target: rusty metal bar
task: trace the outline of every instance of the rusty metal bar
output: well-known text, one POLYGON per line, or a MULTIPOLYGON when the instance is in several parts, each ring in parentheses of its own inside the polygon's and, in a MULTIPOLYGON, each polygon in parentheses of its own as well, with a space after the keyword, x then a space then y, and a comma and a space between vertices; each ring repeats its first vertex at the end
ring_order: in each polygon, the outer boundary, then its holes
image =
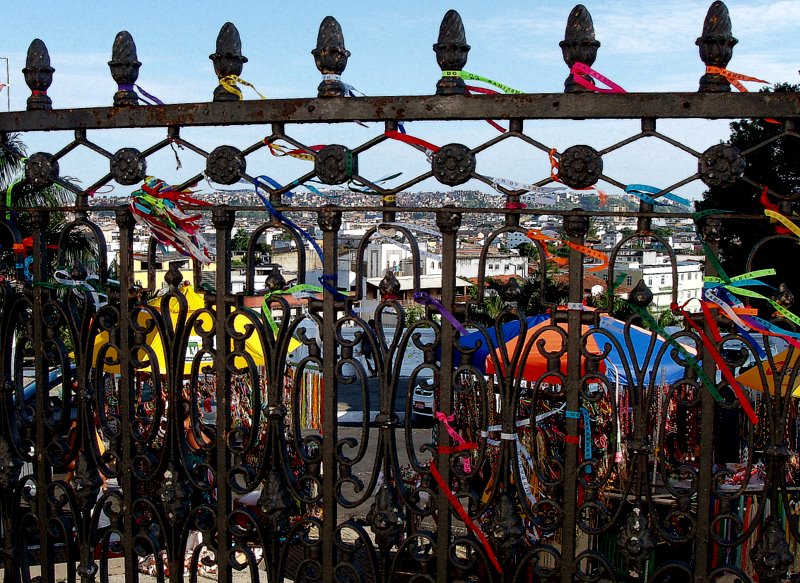
MULTIPOLYGON (((46 414, 49 392, 37 390, 35 396, 35 441, 36 513, 38 521, 39 551, 39 559, 42 583, 52 583, 55 579, 55 560, 49 526, 49 505, 47 489, 52 480, 52 468, 46 455, 48 427, 46 414)), ((35 381, 38 387, 47 387, 49 382, 49 362, 45 355, 44 343, 46 338, 44 308, 48 292, 40 286, 34 286, 33 291, 33 348, 35 356, 35 381)), ((34 212, 33 217, 35 228, 33 235, 33 250, 34 258, 33 275, 34 281, 47 281, 47 267, 44 258, 47 252, 47 244, 44 232, 47 214, 42 212, 34 212)))
POLYGON ((104 107, 0 113, 0 131, 13 132, 89 129, 118 129, 139 127, 261 125, 273 123, 348 123, 355 119, 374 122, 424 120, 431 121, 499 119, 556 119, 571 120, 577 118, 612 119, 667 118, 683 119, 785 118, 800 117, 800 101, 795 93, 679 93, 577 94, 548 93, 540 94, 469 96, 400 96, 345 98, 307 98, 184 104, 128 108, 104 107))
MULTIPOLYGON (((442 234, 442 257, 443 261, 442 282, 442 305, 449 310, 453 309, 455 294, 457 236, 462 215, 447 207, 438 213, 436 217, 437 225, 442 234)), ((436 579, 437 583, 446 583, 452 579, 449 572, 450 560, 450 537, 452 525, 452 518, 450 502, 444 492, 439 492, 436 499, 437 519, 436 556, 437 561, 436 579)), ((439 377, 439 410, 450 416, 453 408, 453 350, 455 331, 451 323, 442 316, 441 323, 441 373, 439 377)), ((435 462, 445 484, 449 485, 451 481, 450 455, 437 455, 435 462)), ((438 446, 448 447, 453 445, 443 422, 439 420, 438 435, 438 446)))
POLYGON ((232 414, 230 404, 231 371, 228 366, 228 355, 230 351, 230 344, 227 319, 230 311, 228 300, 231 289, 231 233, 236 215, 226 204, 213 208, 213 223, 216 230, 216 241, 218 257, 215 284, 216 290, 215 315, 215 364, 217 381, 216 450, 215 486, 217 490, 216 512, 218 582, 227 582, 232 580, 232 567, 229 555, 232 542, 230 527, 230 515, 232 508, 232 495, 229 479, 231 460, 228 443, 229 428, 232 424, 232 414))
MULTIPOLYGON (((323 297, 322 329, 320 333, 322 340, 323 369, 322 406, 323 437, 322 442, 322 489, 325 494, 322 499, 323 513, 321 538, 322 546, 322 570, 323 578, 334 580, 334 568, 336 564, 336 546, 335 542, 338 511, 338 498, 336 490, 336 483, 338 472, 337 456, 338 428, 337 414, 338 406, 338 387, 337 368, 339 357, 339 350, 335 325, 337 318, 337 299, 329 290, 325 290, 323 297)), ((319 225, 323 232, 323 273, 335 275, 338 271, 337 259, 338 237, 342 217, 339 211, 324 207, 319 215, 319 225)))
POLYGON ((119 480, 122 491, 122 507, 125 518, 123 522, 123 540, 125 555, 125 572, 127 581, 138 581, 137 558, 133 547, 134 527, 133 520, 134 482, 132 463, 133 452, 132 441, 132 419, 134 407, 133 390, 133 379, 131 361, 130 291, 133 284, 133 231, 135 222, 131 213, 126 206, 117 210, 116 221, 120 231, 120 259, 119 263, 120 291, 119 321, 120 333, 119 350, 120 372, 119 386, 121 440, 122 458, 119 463, 119 480))
MULTIPOLYGON (((569 256, 569 301, 567 315, 567 347, 568 353, 566 385, 566 412, 576 412, 580 409, 582 377, 582 357, 581 353, 583 282, 583 255, 575 248, 571 246, 569 256)), ((561 582, 566 583, 574 580, 576 569, 575 561, 578 481, 578 444, 567 440, 566 436, 578 436, 579 423, 575 416, 567 415, 565 422, 565 452, 563 482, 564 493, 563 504, 561 563, 561 582)), ((577 217, 564 217, 564 229, 571 243, 582 246, 589 226, 588 219, 577 217)))

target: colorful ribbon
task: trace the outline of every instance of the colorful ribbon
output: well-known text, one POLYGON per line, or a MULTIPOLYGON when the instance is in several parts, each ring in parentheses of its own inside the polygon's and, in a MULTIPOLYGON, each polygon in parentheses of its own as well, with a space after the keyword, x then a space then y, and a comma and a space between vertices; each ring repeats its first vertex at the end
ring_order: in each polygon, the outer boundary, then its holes
POLYGON ((202 264, 211 263, 211 257, 208 245, 201 233, 201 214, 188 215, 183 208, 182 204, 202 206, 210 206, 211 203, 192 197, 189 190, 177 191, 163 181, 152 177, 147 177, 139 190, 132 193, 130 205, 131 212, 138 223, 149 229, 160 243, 171 246, 183 254, 191 256, 202 264))
POLYGON ((784 225, 787 230, 796 236, 800 237, 800 228, 790 219, 784 215, 776 211, 767 209, 764 212, 765 215, 779 222, 784 225))
POLYGON ((661 193, 661 189, 653 186, 642 184, 630 184, 625 187, 625 192, 637 196, 642 200, 650 204, 665 204, 658 200, 659 196, 685 206, 692 206, 689 200, 669 192, 661 193), (652 194, 654 195, 658 194, 658 197, 648 196, 652 194))
MULTIPOLYGON (((755 82, 764 84, 768 84, 770 82, 755 77, 733 72, 721 67, 713 66, 707 66, 705 71, 709 74, 715 74, 723 76, 728 82, 741 92, 746 92, 748 91, 741 81, 755 82)), ((765 118, 764 121, 774 124, 780 124, 780 122, 771 118, 765 118)))
MULTIPOLYGON (((684 321, 693 329, 700 339, 708 353, 714 361, 721 373, 723 377, 734 392, 743 410, 752 424, 757 426, 758 422, 758 417, 745 393, 714 344, 708 337, 700 326, 694 322, 690 314, 685 311, 682 306, 678 308, 684 319, 684 321)), ((713 336, 719 337, 719 333, 708 309, 703 311, 705 321, 711 331, 713 336)))
POLYGON ((387 130, 384 135, 389 138, 407 143, 419 150, 425 153, 426 157, 430 160, 433 154, 439 151, 440 147, 404 132, 391 130, 387 130))
POLYGON ((524 92, 510 87, 506 85, 485 77, 465 71, 455 71, 450 70, 446 71, 442 71, 442 77, 459 77, 464 80, 474 80, 483 82, 501 89, 505 94, 524 94, 524 92))
POLYGON ((605 94, 614 93, 627 93, 623 88, 584 63, 577 62, 572 65, 571 70, 572 76, 575 82, 584 87, 592 91, 605 94), (599 87, 590 80, 586 79, 583 75, 588 75, 598 81, 606 85, 607 89, 599 87))
POLYGON ((498 573, 503 573, 502 568, 485 535, 469 516, 467 512, 459 501, 452 492, 450 488, 445 482, 436 465, 432 463, 430 467, 431 474, 440 489, 446 496, 451 505, 455 511, 468 528, 473 532, 480 541, 490 561, 498 573))
POLYGON ((457 331, 463 335, 467 335, 469 333, 466 329, 456 318, 456 317, 437 300, 431 297, 429 293, 421 291, 418 291, 413 294, 414 301, 423 305, 431 305, 439 311, 442 316, 448 320, 457 331))
POLYGON ((164 105, 163 101, 144 90, 141 86, 134 84, 118 84, 118 91, 130 91, 136 93, 136 90, 138 90, 137 98, 141 101, 149 105, 164 105))
POLYGON ((316 145, 305 148, 300 148, 290 149, 273 142, 268 142, 268 137, 263 140, 272 155, 278 157, 289 156, 294 158, 313 162, 315 159, 315 153, 320 151, 325 146, 321 145, 316 145))
POLYGON ((273 334, 277 336, 278 331, 278 327, 273 318, 271 309, 269 307, 269 300, 274 297, 280 295, 296 295, 302 293, 323 293, 323 287, 307 284, 297 284, 285 290, 275 290, 270 292, 264 296, 261 309, 264 316, 273 334))
POLYGON ((267 98, 257 90, 254 85, 240 77, 235 75, 229 75, 219 79, 219 85, 221 86, 227 91, 237 96, 240 101, 244 98, 241 90, 236 86, 239 84, 249 87, 256 93, 257 93, 262 100, 267 98))
MULTIPOLYGON (((592 272, 603 271, 608 267, 609 261, 609 257, 605 254, 595 249, 574 243, 570 241, 561 241, 566 245, 584 255, 601 261, 601 263, 590 267, 587 271, 592 272)), ((559 239, 547 236, 540 231, 535 229, 530 229, 527 233, 527 237, 533 240, 543 242, 557 242, 559 239)), ((553 260, 558 259, 551 256, 547 258, 553 260)))
POLYGON ((683 358, 689 367, 697 374, 698 378, 701 382, 705 386, 716 402, 724 402, 716 387, 716 383, 709 378, 695 359, 682 344, 676 340, 644 309, 630 302, 625 301, 628 306, 637 314, 648 327, 666 340, 683 358))
MULTIPOLYGON (((259 191, 259 183, 263 182, 278 190, 283 187, 271 178, 265 175, 261 175, 254 179, 254 186, 256 195, 260 198, 268 212, 290 229, 298 233, 308 241, 319 257, 320 263, 324 265, 323 251, 313 236, 279 211, 271 204, 268 198, 259 191)), ((346 297, 337 289, 337 282, 338 278, 336 274, 323 274, 319 279, 321 286, 335 297, 346 297)))
MULTIPOLYGON (((436 411, 435 414, 435 418, 444 424, 446 430, 457 447, 461 447, 461 451, 477 449, 477 444, 471 442, 467 442, 450 424, 454 419, 454 415, 452 413, 449 417, 440 411, 436 411)), ((463 471, 467 474, 471 473, 471 459, 469 455, 462 458, 463 464, 463 471)), ((440 453, 443 453, 442 448, 439 449, 440 453)))
MULTIPOLYGON (((584 461, 589 461, 592 457, 592 450, 591 429, 589 413, 585 407, 581 407, 579 411, 565 410, 565 417, 568 419, 579 419, 583 416, 583 422, 584 432, 583 439, 584 461)), ((590 465, 585 468, 585 474, 591 474, 592 469, 590 465)), ((578 442, 569 441, 569 442, 578 444, 578 442)))

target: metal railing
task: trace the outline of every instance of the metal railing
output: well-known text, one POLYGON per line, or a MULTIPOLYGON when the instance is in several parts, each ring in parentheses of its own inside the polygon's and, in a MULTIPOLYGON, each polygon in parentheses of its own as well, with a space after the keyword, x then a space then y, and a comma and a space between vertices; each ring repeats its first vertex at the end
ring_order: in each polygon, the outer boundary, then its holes
MULTIPOLYGON (((445 74, 433 96, 345 98, 341 76, 348 56, 337 21, 326 18, 313 56, 324 78, 317 98, 240 101, 234 91, 244 62, 237 30, 225 24, 212 57, 219 82, 213 102, 139 107, 134 87, 139 65, 131 35, 118 34, 110 67, 119 88, 112 107, 58 111, 46 94, 53 75, 44 43, 32 43, 24 76, 32 91, 27 112, 0 113, 0 133, 70 130, 75 138, 57 152, 29 155, 20 188, 43 189, 56 185, 76 193, 74 207, 3 209, 2 250, 9 250, 10 272, 0 290, 0 372, 5 406, 0 414, 0 476, 4 575, 8 581, 55 581, 58 563, 83 581, 106 579, 116 560, 132 582, 150 556, 150 572, 178 582, 187 571, 228 581, 241 575, 275 580, 422 581, 719 581, 726 575, 769 582, 785 579, 796 557, 790 551, 800 536, 793 485, 797 407, 789 395, 748 392, 741 402, 730 396, 717 368, 740 369, 751 360, 765 382, 770 369, 776 386, 795 381, 796 370, 775 367, 775 344, 753 345, 724 319, 706 319, 671 336, 687 349, 640 329, 652 294, 641 281, 627 298, 634 311, 615 337, 600 311, 584 310, 584 247, 590 218, 635 216, 639 228, 611 251, 607 282, 616 281, 616 253, 632 241, 656 239, 671 258, 674 301, 678 282, 675 254, 650 228, 653 218, 694 218, 711 256, 716 256, 723 221, 764 222, 762 215, 657 212, 643 199, 637 211, 526 209, 519 202, 526 191, 507 188, 477 170, 476 158, 500 144, 517 143, 558 161, 558 180, 576 190, 602 182, 624 189, 628 182, 603 172, 603 156, 650 136, 698 158, 698 171, 653 194, 654 198, 698 180, 715 189, 743 183, 762 190, 745 172, 747 155, 782 139, 795 139, 800 102, 793 93, 731 94, 727 78, 714 72, 703 75, 698 93, 600 95, 584 91, 569 78, 563 94, 490 95, 468 99, 462 78, 445 74), (174 143, 201 155, 206 165, 175 190, 208 180, 225 185, 259 180, 247 168, 255 153, 278 143, 305 153, 315 167, 285 186, 263 185, 270 207, 199 207, 215 228, 214 284, 202 287, 202 269, 195 261, 193 278, 201 303, 193 305, 177 268, 166 274, 167 290, 154 304, 149 290, 133 281, 134 218, 129 206, 92 206, 90 196, 105 184, 139 185, 148 174, 147 160, 174 143), (365 247, 374 236, 400 238, 418 267, 420 225, 401 221, 406 213, 422 213, 441 238, 441 297, 425 303, 425 318, 407 325, 396 279, 385 277, 373 327, 355 309, 363 298, 360 283, 351 295, 336 292, 334 275, 322 276, 323 293, 299 307, 289 303, 279 265, 265 290, 254 290, 254 251, 263 232, 281 228, 296 241, 298 282, 304 282, 306 245, 298 230, 285 220, 299 211, 315 213, 321 236, 323 274, 336 274, 342 219, 364 211, 381 212, 381 221, 360 239, 357 266, 366 275, 365 247), (548 305, 547 246, 535 239, 540 293, 552 316, 548 325, 529 330, 518 285, 500 290, 505 304, 496 326, 518 319, 524 341, 488 354, 496 374, 487 375, 457 320, 476 330, 482 345, 496 346, 485 327, 469 323, 474 307, 455 303, 455 284, 460 225, 474 216, 491 217, 497 225, 484 244, 475 302, 484 300, 485 259, 491 244, 527 231, 520 223, 541 214, 562 216, 570 295, 565 306, 548 305), (396 135, 402 121, 508 120, 508 130, 474 148, 455 143, 428 152, 430 169, 391 188, 359 175, 357 159, 396 135), (744 154, 721 144, 700 152, 656 130, 658 119, 774 118, 782 124, 773 137, 744 154), (600 150, 582 144, 554 153, 525 128, 529 120, 641 119, 641 131, 600 150), (396 196, 430 177, 451 188, 475 179, 502 192, 504 208, 398 206, 396 196), (344 124, 355 120, 385 124, 374 137, 353 148, 332 144, 312 151, 286 128, 295 124, 344 124), (284 194, 309 181, 368 188, 375 204, 287 206, 284 194), (184 127, 271 125, 269 136, 245 149, 222 145, 208 152, 181 136, 184 127), (239 216, 262 210, 263 222, 251 233, 245 293, 231 294, 232 232, 239 216), (108 159, 109 171, 83 188, 60 176, 58 161, 76 148, 108 159), (127 147, 111 153, 89 139, 89 132, 161 127, 167 136, 143 151, 127 147), (119 234, 119 287, 111 284, 104 234, 90 213, 113 210, 119 234), (429 427, 415 420, 414 386, 431 377, 438 417, 429 427), (737 481, 720 456, 717 435, 733 436, 745 477, 762 467, 761 476, 737 481), (76 232, 92 243, 97 266, 67 265, 68 243, 76 232), (338 422, 342 406, 360 401, 363 421, 355 426, 338 422), (716 362, 712 354, 733 343, 742 355, 716 362), (46 232, 54 213, 71 217, 56 235, 46 232), (668 383, 652 374, 670 365, 682 372, 668 383), (266 295, 268 310, 245 308, 248 298, 266 295), (377 374, 371 379, 362 356, 369 343, 377 374), (745 403, 755 403, 758 426, 744 421, 745 403), (25 370, 33 368, 36 390, 25 392, 25 370), (18 224, 22 217, 32 233, 27 245, 18 224), (739 426, 733 433, 718 420, 725 415, 739 426), (54 280, 56 265, 72 275, 54 280), (527 362, 539 359, 534 374, 525 372, 527 362)), ((698 44, 705 66, 726 67, 734 43, 725 6, 715 1, 698 44)), ((588 12, 580 6, 572 12, 562 46, 566 63, 592 65, 598 47, 588 12)), ((446 14, 435 50, 442 71, 462 71, 468 48, 458 13, 446 14)), ((154 266, 157 248, 152 240, 148 264, 154 266)), ((793 330, 793 323, 776 317, 773 323, 793 330)), ((797 193, 769 193, 790 202, 797 193)), ((420 269, 414 271, 414 291, 420 291, 420 269)))

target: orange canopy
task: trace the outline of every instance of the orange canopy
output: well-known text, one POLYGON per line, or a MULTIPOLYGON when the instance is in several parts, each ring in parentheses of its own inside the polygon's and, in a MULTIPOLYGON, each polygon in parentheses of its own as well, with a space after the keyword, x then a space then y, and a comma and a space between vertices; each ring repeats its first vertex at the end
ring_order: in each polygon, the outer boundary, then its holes
MULTIPOLYGON (((560 334, 552 324, 552 320, 548 319, 541 323, 528 329, 525 334, 514 338, 505 343, 505 350, 508 358, 512 358, 519 343, 523 342, 520 358, 530 349, 525 358, 519 363, 514 371, 514 377, 519 371, 519 366, 523 367, 522 378, 534 382, 540 379, 545 382, 560 383, 560 379, 553 376, 542 378, 548 371, 547 353, 559 352, 565 347, 566 339, 567 323, 557 324, 563 330, 564 335, 560 334), (531 342, 535 343, 531 348, 531 342)), ((486 374, 492 374, 496 372, 495 357, 500 365, 500 374, 503 374, 505 368, 502 357, 502 348, 498 348, 486 358, 486 374)), ((565 351, 560 357, 560 372, 566 376, 567 372, 567 352, 565 351)), ((590 336, 586 347, 593 353, 602 354, 594 339, 590 336)), ((601 361, 598 368, 599 373, 605 373, 605 364, 601 361)), ((581 361, 581 375, 585 374, 585 359, 581 361)), ((589 330, 589 326, 584 325, 581 330, 582 334, 589 330)))

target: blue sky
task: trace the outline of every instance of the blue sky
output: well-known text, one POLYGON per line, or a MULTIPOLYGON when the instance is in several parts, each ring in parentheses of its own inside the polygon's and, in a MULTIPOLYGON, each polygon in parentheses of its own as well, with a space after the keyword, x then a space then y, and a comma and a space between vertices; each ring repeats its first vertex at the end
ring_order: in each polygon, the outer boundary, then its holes
MULTIPOLYGON (((29 42, 37 36, 47 43, 56 73, 49 93, 58 109, 110 105, 115 88, 107 64, 116 32, 127 29, 135 39, 141 66, 139 84, 168 103, 208 101, 217 82, 208 55, 214 52, 217 32, 226 21, 233 21, 241 33, 244 54, 249 58, 242 75, 268 97, 281 98, 314 96, 320 77, 311 57, 320 21, 330 13, 340 21, 351 56, 343 79, 368 95, 432 94, 439 72, 432 49, 442 16, 451 7, 461 12, 471 50, 466 69, 528 92, 560 92, 567 72, 558 43, 563 37, 566 18, 574 4, 560 1, 546 3, 466 1, 447 3, 413 0, 382 5, 372 2, 181 2, 143 0, 110 4, 97 1, 51 2, 44 11, 38 4, 17 0, 4 0, 0 56, 10 58, 12 110, 21 110, 29 93, 20 74, 29 42)), ((682 0, 658 3, 627 0, 586 1, 601 47, 594 67, 629 91, 695 91, 703 71, 694 42, 700 32, 709 3, 682 0)), ((729 69, 776 82, 798 82, 800 0, 728 1, 735 36, 739 39, 729 69)), ((651 142, 642 149, 632 148, 606 158, 606 171, 625 182, 668 183, 694 172, 696 160, 651 142)), ((530 122, 525 129, 544 143, 562 150, 578 142, 601 148, 639 130, 636 122, 530 122)), ((491 151, 479 158, 479 172, 529 183, 547 176, 547 157, 518 147, 491 151)), ((390 144, 360 161, 363 172, 373 178, 401 170, 408 175, 425 170, 425 157, 401 144, 390 144)), ((409 124, 409 131, 434 143, 461 142, 474 146, 497 134, 487 123, 409 124)), ((701 151, 728 136, 726 121, 688 123, 663 121, 659 129, 701 151)), ((356 146, 382 130, 375 124, 369 129, 351 125, 289 128, 290 132, 309 144, 336 142, 356 146)), ((206 150, 225 142, 242 148, 270 133, 268 128, 252 127, 239 130, 199 129, 183 134, 206 150)), ((90 132, 90 137, 112 151, 123 146, 146 147, 164 136, 162 131, 90 132)), ((203 168, 202 161, 182 151, 183 170, 177 172, 171 151, 150 160, 148 172, 175 182, 203 168)), ((248 161, 248 172, 289 180, 307 169, 301 161, 273 159, 266 154, 248 161)), ((77 152, 64 159, 61 171, 87 183, 103 174, 107 163, 86 152, 77 152)), ((71 137, 63 134, 29 134, 24 137, 31 150, 55 151, 71 137)), ((703 191, 699 182, 678 192, 691 196, 703 191)), ((439 189, 438 183, 428 182, 420 188, 439 189)), ((5 94, 0 92, 0 108, 5 109, 5 94)), ((245 89, 246 98, 257 97, 245 89)))

